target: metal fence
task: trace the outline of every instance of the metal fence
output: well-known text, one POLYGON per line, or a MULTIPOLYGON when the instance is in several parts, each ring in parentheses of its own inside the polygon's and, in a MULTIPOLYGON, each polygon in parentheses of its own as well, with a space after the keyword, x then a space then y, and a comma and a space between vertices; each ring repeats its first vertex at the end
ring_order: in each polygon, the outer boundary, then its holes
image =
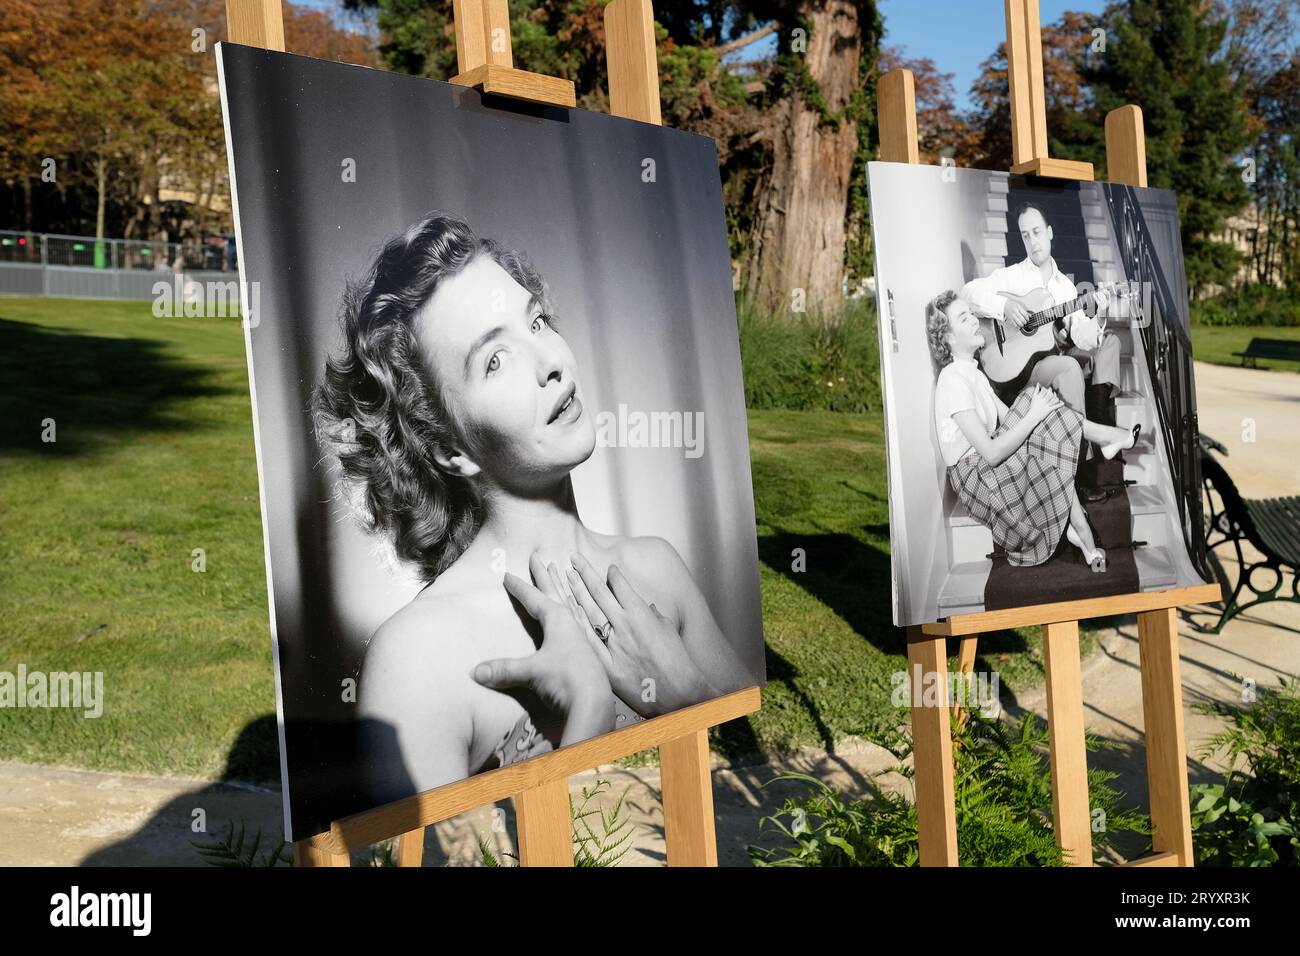
POLYGON ((231 250, 223 243, 174 243, 23 232, 0 229, 0 294, 41 295, 97 298, 154 299, 154 286, 160 281, 170 281, 177 273, 197 281, 238 279, 231 250))

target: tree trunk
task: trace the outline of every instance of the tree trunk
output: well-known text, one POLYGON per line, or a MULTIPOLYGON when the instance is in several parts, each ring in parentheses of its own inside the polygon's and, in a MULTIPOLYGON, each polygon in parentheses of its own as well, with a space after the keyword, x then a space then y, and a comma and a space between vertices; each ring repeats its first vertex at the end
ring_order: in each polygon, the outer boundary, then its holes
MULTIPOLYGON (((773 157, 770 176, 756 209, 753 239, 746 271, 746 291, 754 298, 787 317, 798 304, 794 290, 802 288, 807 308, 835 309, 841 300, 845 245, 845 225, 850 178, 858 143, 856 122, 825 123, 817 107, 809 103, 803 91, 797 89, 777 106, 773 127, 773 157)), ((857 86, 862 42, 856 4, 848 0, 805 0, 800 11, 810 26, 804 63, 820 91, 827 114, 842 112, 857 86)))
POLYGON ((101 157, 95 160, 96 172, 97 192, 96 239, 100 240, 104 239, 106 191, 106 181, 107 161, 101 157))

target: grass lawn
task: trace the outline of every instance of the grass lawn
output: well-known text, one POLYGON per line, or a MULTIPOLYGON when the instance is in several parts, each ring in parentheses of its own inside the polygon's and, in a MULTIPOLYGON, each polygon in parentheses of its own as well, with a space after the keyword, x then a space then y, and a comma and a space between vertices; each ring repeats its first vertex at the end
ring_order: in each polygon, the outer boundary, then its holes
MULTIPOLYGON (((1222 365, 1240 366, 1242 359, 1231 353, 1244 351, 1253 337, 1283 339, 1300 342, 1300 326, 1227 326, 1193 325, 1191 329, 1193 354, 1197 360, 1222 365)), ((1293 372, 1300 371, 1300 363, 1285 361, 1262 359, 1258 361, 1259 367, 1293 372)))
MULTIPOLYGON (((0 427, 0 671, 103 671, 106 701, 103 717, 88 720, 67 710, 0 709, 0 759, 146 772, 278 779, 272 670, 257 488, 242 332, 234 319, 154 318, 147 303, 5 298, 0 300, 0 388, 6 411, 0 427), (44 419, 54 419, 57 442, 41 442, 44 419), (205 550, 206 572, 192 571, 196 547, 205 550)), ((715 747, 732 757, 861 735, 886 743, 906 716, 891 705, 890 673, 906 668, 902 636, 890 623, 887 502, 879 413, 753 411, 750 420, 770 680, 761 713, 715 731, 715 747), (794 569, 794 549, 803 549, 807 569, 794 569)), ((1004 688, 1023 689, 1041 680, 1041 644, 1035 632, 981 636, 979 668, 998 671, 1004 688)))

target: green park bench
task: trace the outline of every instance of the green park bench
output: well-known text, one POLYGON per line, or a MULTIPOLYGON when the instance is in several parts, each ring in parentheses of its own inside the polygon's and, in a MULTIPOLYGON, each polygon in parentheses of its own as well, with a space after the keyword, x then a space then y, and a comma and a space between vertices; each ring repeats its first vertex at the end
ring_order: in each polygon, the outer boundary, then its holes
POLYGON ((1283 360, 1300 362, 1300 340, 1252 338, 1244 352, 1235 352, 1231 354, 1240 357, 1242 366, 1257 367, 1257 359, 1283 360))
POLYGON ((1200 457, 1206 512, 1206 548, 1223 593, 1223 609, 1216 624, 1209 627, 1196 625, 1199 630, 1217 634, 1229 620, 1256 605, 1275 600, 1300 601, 1300 496, 1265 499, 1244 499, 1228 474, 1211 450, 1227 455, 1226 447, 1202 434, 1200 457), (1214 551, 1229 545, 1235 552, 1237 567, 1235 586, 1214 551), (1259 555, 1246 554, 1242 542, 1248 542, 1259 555), (1287 575, 1291 586, 1284 586, 1287 575))

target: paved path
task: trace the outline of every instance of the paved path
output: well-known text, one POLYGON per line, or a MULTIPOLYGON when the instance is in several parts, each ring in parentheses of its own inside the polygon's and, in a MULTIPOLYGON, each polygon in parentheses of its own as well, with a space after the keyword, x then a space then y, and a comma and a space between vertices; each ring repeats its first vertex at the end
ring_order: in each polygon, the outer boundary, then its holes
POLYGON ((1195 363, 1200 431, 1225 444, 1230 453, 1223 463, 1245 497, 1265 498, 1300 494, 1300 374, 1288 371, 1243 369, 1195 363))
MULTIPOLYGON (((278 788, 253 788, 201 781, 67 770, 0 762, 0 865, 199 864, 190 840, 211 839, 231 819, 242 819, 269 834, 279 834, 281 812, 278 788), (208 835, 193 833, 196 809, 205 812, 208 835)), ((1300 397, 1300 375, 1196 365, 1201 429, 1229 446, 1228 470, 1248 498, 1297 493, 1300 488, 1300 456, 1295 453, 1300 397)), ((1218 728, 1217 721, 1192 709, 1204 700, 1240 701, 1243 677, 1269 687, 1279 675, 1300 676, 1300 605, 1277 603, 1234 621, 1221 636, 1200 635, 1181 622, 1180 650, 1191 781, 1216 780, 1221 761, 1197 759, 1201 743, 1218 728)), ((784 769, 809 773, 851 793, 864 793, 867 779, 907 792, 905 779, 889 771, 898 763, 892 754, 869 742, 843 741, 835 755, 813 750, 788 758, 737 767, 718 765, 715 782, 720 864, 746 865, 746 845, 758 842, 758 818, 774 811, 792 790, 790 785, 762 786, 784 769)), ((1147 803, 1136 626, 1123 624, 1102 635, 1098 651, 1083 665, 1088 730, 1120 743, 1119 749, 1092 756, 1092 764, 1119 772, 1117 786, 1139 804, 1147 803)), ((573 794, 602 776, 625 795, 637 836, 624 865, 661 865, 665 859, 658 770, 607 767, 572 779, 573 794)), ((514 821, 508 800, 499 815, 484 807, 428 830, 426 864, 473 864, 479 860, 478 839, 482 835, 497 852, 509 850, 514 821)), ((1008 705, 1008 713, 1046 712, 1041 687, 1008 705)))
MULTIPOLYGON (((282 832, 279 788, 259 788, 193 780, 58 769, 0 761, 0 865, 203 865, 190 841, 206 842, 224 834, 229 820, 246 820, 249 837, 259 827, 268 835, 282 832), (193 833, 196 809, 204 811, 209 834, 193 833)), ((718 763, 714 776, 720 864, 748 865, 747 845, 759 842, 759 817, 774 811, 796 787, 789 782, 765 787, 780 771, 808 773, 849 792, 862 793, 869 778, 890 789, 905 789, 905 779, 891 770, 899 763, 892 753, 866 741, 847 740, 834 755, 812 750, 793 756, 734 768, 718 763)), ((613 794, 624 794, 634 846, 620 865, 663 865, 665 858, 659 768, 625 769, 612 765, 574 777, 570 782, 575 804, 598 777, 611 781, 613 794)), ((482 860, 477 842, 482 836, 497 854, 511 851, 515 822, 510 800, 496 806, 482 807, 426 830, 426 865, 473 865, 482 860)), ((612 806, 603 799, 594 806, 612 806)))

